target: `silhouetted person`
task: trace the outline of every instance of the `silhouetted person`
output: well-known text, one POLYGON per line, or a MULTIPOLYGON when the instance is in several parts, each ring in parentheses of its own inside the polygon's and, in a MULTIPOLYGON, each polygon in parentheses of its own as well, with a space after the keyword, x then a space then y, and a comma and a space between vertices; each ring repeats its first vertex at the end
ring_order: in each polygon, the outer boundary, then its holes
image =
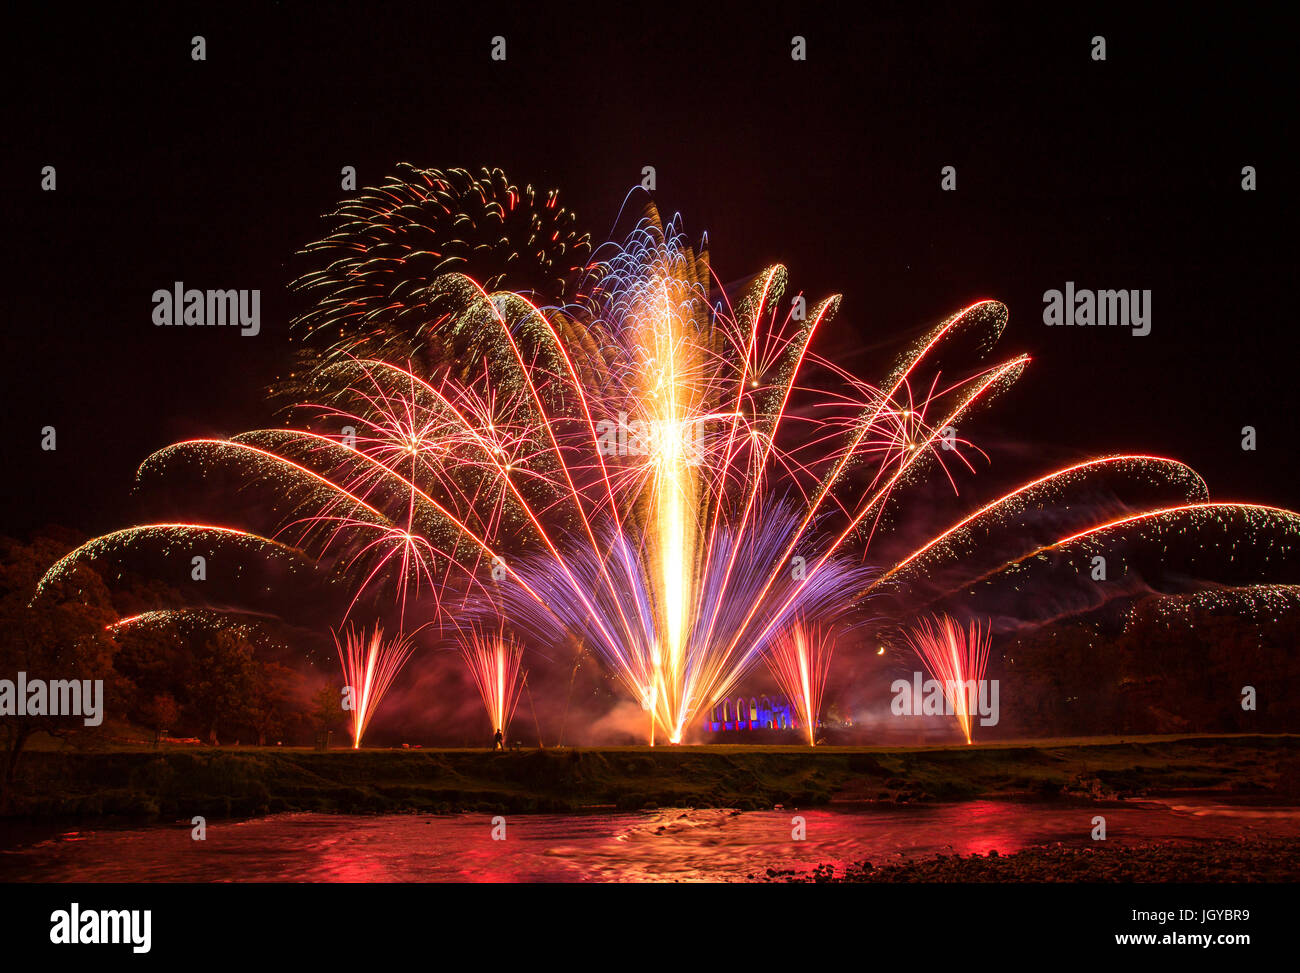
POLYGON ((501 729, 497 728, 493 741, 493 750, 504 750, 503 734, 501 729))

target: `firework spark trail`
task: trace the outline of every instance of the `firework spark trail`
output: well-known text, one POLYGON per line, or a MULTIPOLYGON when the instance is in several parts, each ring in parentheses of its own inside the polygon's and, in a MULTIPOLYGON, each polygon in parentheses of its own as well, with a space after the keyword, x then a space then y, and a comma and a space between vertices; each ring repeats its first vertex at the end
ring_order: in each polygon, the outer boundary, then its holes
MULTIPOLYGON (((248 433, 230 440, 194 439, 174 444, 146 459, 140 470, 188 450, 201 450, 214 454, 224 450, 244 451, 290 474, 308 479, 315 486, 335 494, 321 511, 283 529, 280 533, 301 523, 310 529, 333 523, 334 529, 324 545, 323 550, 343 532, 373 532, 374 540, 359 547, 348 562, 350 568, 364 557, 379 552, 376 563, 362 583, 344 615, 345 620, 362 593, 393 559, 399 560, 398 601, 404 608, 408 586, 413 576, 417 587, 423 578, 432 582, 431 560, 437 555, 451 556, 433 547, 424 536, 412 531, 413 513, 409 513, 405 527, 398 525, 361 497, 301 464, 245 441, 258 433, 248 433), (340 503, 346 503, 349 508, 344 514, 334 514, 340 503)), ((334 444, 314 434, 302 432, 294 435, 334 444)), ((446 514, 432 499, 421 493, 421 497, 440 513, 446 514)), ((411 505, 418 490, 411 484, 411 505)), ((306 544, 308 531, 304 531, 300 544, 306 544)), ((268 538, 272 542, 278 543, 277 538, 268 538)))
POLYGON ((937 680, 968 745, 972 742, 972 725, 981 687, 984 680, 991 643, 989 630, 973 620, 968 629, 963 629, 951 616, 944 615, 929 619, 923 619, 914 627, 905 633, 905 637, 933 679, 937 680))
MULTIPOLYGON (((897 470, 859 508, 847 526, 826 546, 815 565, 809 570, 808 578, 815 576, 873 511, 877 511, 877 523, 884 504, 894 488, 926 448, 932 447, 939 437, 941 428, 952 423, 969 409, 977 399, 1006 380, 1008 375, 1017 374, 1026 359, 1014 360, 972 381, 975 387, 948 416, 944 423, 926 438, 924 442, 907 442, 897 470)), ((769 592, 772 579, 770 578, 742 626, 742 632, 747 628, 755 613, 761 600, 769 592)), ((800 526, 783 556, 788 556, 803 533, 815 508, 813 508, 800 526)), ((789 595, 776 617, 792 609, 805 581, 789 595)), ((777 623, 774 619, 756 636, 760 642, 768 636, 777 623)), ((869 545, 875 530, 874 523, 865 544, 869 545)))
MULTIPOLYGON (((851 431, 849 446, 835 455, 835 466, 824 478, 803 519, 777 563, 782 564, 789 558, 807 529, 816 519, 822 503, 870 433, 877 431, 882 414, 888 411, 885 405, 906 383, 920 356, 898 375, 894 388, 887 396, 882 397, 874 390, 869 390, 866 404, 859 417, 867 420, 851 431)), ((821 569, 874 506, 885 499, 894 485, 921 454, 920 444, 911 441, 911 433, 905 423, 900 425, 898 438, 886 438, 883 443, 873 445, 866 452, 883 451, 886 460, 870 485, 874 487, 889 464, 890 455, 895 446, 902 445, 899 468, 883 487, 825 552, 809 574, 810 578, 821 569)), ((964 315, 988 302, 981 302, 955 316, 938 329, 936 334, 926 346, 926 350, 936 346, 940 339, 965 319, 964 315)), ((776 412, 768 442, 775 442, 775 431, 784 415, 793 381, 785 386, 780 407, 776 412)), ((816 313, 798 355, 799 362, 803 360, 813 331, 830 305, 828 301, 816 313)), ((741 519, 743 529, 761 486, 760 478, 755 476, 753 488, 741 519)), ((991 380, 949 417, 951 422, 986 388, 993 384, 991 380)), ((775 580, 775 573, 752 604, 755 611, 775 580)), ((775 620, 757 637, 760 644, 775 624, 775 620)), ((910 410, 896 410, 904 418, 922 413, 910 410)), ((748 626, 754 615, 753 610, 740 627, 741 632, 748 626)), ((797 591, 786 601, 785 610, 789 610, 797 595, 797 591)), ((930 446, 938 435, 936 430, 926 441, 925 446, 930 446)), ((767 463, 765 455, 757 473, 761 476, 767 463)), ((1014 369, 1020 362, 1011 362, 1004 370, 1014 369)), ((765 282, 764 297, 768 290, 765 282)), ((734 641, 728 651, 735 648, 734 641)), ((741 386, 743 395, 743 374, 741 386)))
POLYGON ((1094 458, 1059 469, 1023 485, 978 509, 904 557, 873 581, 867 592, 901 573, 933 552, 942 555, 944 545, 951 544, 973 525, 999 518, 1007 519, 1012 512, 1042 503, 1052 494, 1095 471, 1103 469, 1130 468, 1145 475, 1159 477, 1162 482, 1181 489, 1186 499, 1195 500, 1208 498, 1208 490, 1202 478, 1186 465, 1171 458, 1139 454, 1129 454, 1094 458))
POLYGON ((359 633, 348 625, 341 641, 338 632, 334 636, 346 687, 351 689, 351 734, 354 749, 359 749, 365 732, 380 703, 398 674, 414 652, 415 644, 411 635, 402 635, 388 640, 384 639, 381 626, 376 625, 367 637, 363 628, 359 633))
POLYGON ((1300 513, 1268 505, 1221 501, 1215 502, 1206 501, 1182 504, 1134 513, 1094 525, 1048 544, 1038 546, 968 581, 963 587, 972 587, 1004 574, 1016 571, 1031 561, 1040 560, 1046 555, 1095 542, 1122 529, 1152 527, 1158 532, 1169 526, 1183 530, 1200 522, 1214 520, 1222 524, 1228 516, 1244 517, 1251 528, 1252 543, 1261 547, 1265 545, 1264 528, 1272 528, 1281 538, 1273 544, 1273 553, 1293 556, 1300 547, 1300 513))
POLYGON ((460 652, 473 678, 488 714, 493 732, 501 731, 504 741, 509 740, 509 727, 521 697, 526 674, 521 671, 523 646, 499 634, 487 636, 474 632, 460 638, 460 652))
POLYGON ((770 670, 787 698, 791 700, 806 731, 810 746, 815 746, 824 689, 834 646, 826 631, 819 626, 807 626, 798 618, 793 625, 778 632, 771 642, 764 656, 770 670))
MULTIPOLYGON (((344 621, 368 586, 395 560, 401 565, 396 578, 396 599, 404 616, 408 592, 421 589, 421 581, 429 581, 429 591, 435 593, 433 560, 442 556, 450 566, 462 569, 471 580, 475 573, 451 551, 436 547, 426 538, 433 535, 428 527, 417 529, 412 511, 416 497, 455 532, 456 539, 470 541, 478 553, 493 561, 498 554, 472 527, 401 474, 361 451, 350 450, 363 466, 363 472, 345 485, 335 482, 297 462, 244 441, 248 438, 273 435, 281 442, 300 438, 316 445, 344 449, 336 441, 316 433, 299 430, 265 430, 242 434, 229 440, 198 439, 180 442, 152 455, 142 465, 140 473, 189 449, 203 449, 210 460, 225 450, 242 451, 260 459, 282 474, 297 475, 324 489, 330 499, 312 509, 308 515, 286 524, 276 534, 302 526, 301 545, 318 533, 325 537, 318 550, 322 557, 342 534, 354 541, 359 535, 372 534, 373 540, 355 546, 346 566, 355 567, 365 555, 379 552, 343 615, 344 621), (411 498, 405 525, 399 525, 357 493, 373 475, 385 478, 411 498)), ((273 538, 264 538, 246 531, 196 524, 164 524, 132 529, 137 531, 169 529, 222 532, 295 551, 273 538)), ((105 541, 117 535, 108 535, 96 541, 105 541)))
MULTIPOLYGON (((487 606, 486 617, 498 610, 526 629, 556 639, 573 634, 600 653, 609 666, 650 713, 660 731, 673 724, 667 696, 653 691, 666 667, 654 665, 658 620, 654 570, 638 555, 633 538, 613 534, 597 549, 579 546, 567 555, 568 572, 556 572, 546 559, 536 557, 520 562, 519 573, 552 609, 543 610, 521 591, 505 588, 500 605, 487 606), (636 621, 635 640, 607 642, 584 607, 567 596, 570 575, 590 588, 597 613, 612 613, 610 599, 619 598, 629 605, 628 614, 636 621), (601 588, 598 559, 605 561, 617 580, 613 589, 601 588)), ((715 560, 702 567, 693 624, 685 641, 694 649, 688 653, 679 680, 689 715, 723 697, 759 660, 766 641, 741 640, 739 650, 703 641, 707 624, 729 634, 744 622, 750 605, 767 582, 767 567, 782 548, 798 519, 788 507, 767 508, 755 530, 739 541, 746 546, 742 556, 734 560, 743 568, 723 576, 736 537, 728 529, 718 540, 715 560)), ((862 588, 871 571, 850 558, 838 558, 824 567, 806 586, 787 573, 763 602, 759 618, 774 631, 786 626, 796 611, 829 621, 843 617, 849 609, 843 592, 862 588), (799 592, 783 610, 781 601, 798 587, 799 592)))
MULTIPOLYGON (((492 406, 493 390, 486 392, 484 398, 476 401, 465 385, 453 388, 451 393, 463 402, 467 413, 485 421, 485 432, 461 412, 448 395, 417 378, 407 370, 377 362, 367 362, 362 365, 388 368, 429 392, 455 416, 456 424, 450 431, 469 452, 449 449, 457 442, 409 442, 403 432, 395 433, 404 451, 434 453, 463 470, 466 466, 499 480, 499 504, 508 497, 515 501, 560 569, 568 570, 540 515, 524 496, 517 481, 518 475, 531 473, 505 437, 517 435, 512 430, 523 423, 515 419, 498 420, 492 406)), ((493 562, 498 562, 517 581, 522 582, 508 563, 501 561, 485 541, 470 530, 468 523, 472 521, 478 497, 457 489, 456 478, 449 469, 438 467, 435 471, 441 486, 451 486, 457 509, 466 513, 452 514, 421 491, 420 495, 436 506, 437 510, 462 529, 493 562)), ((595 545, 595 535, 574 483, 573 474, 562 458, 560 446, 545 416, 533 378, 528 375, 516 343, 510 337, 509 344, 531 391, 530 400, 537 404, 563 476, 563 484, 538 475, 554 489, 566 490, 575 502, 591 543, 595 545)), ((386 398, 378 409, 379 421, 390 439, 400 424, 386 398)), ((570 576, 570 596, 576 596, 590 608, 584 589, 570 576)), ((493 316, 508 334, 507 322, 494 310, 493 316)), ((402 480, 414 495, 418 488, 413 483, 402 480)), ((493 516, 487 529, 499 526, 499 519, 493 516)), ((612 579, 603 571, 602 582, 612 585, 612 579)), ((371 459, 388 473, 395 475, 391 469, 371 459)), ((379 406, 379 399, 370 398, 371 405, 379 406)), ((588 424, 594 433, 594 425, 587 414, 588 424)), ((601 627, 607 641, 612 637, 601 627)), ((629 633, 624 618, 624 635, 629 633)), ((570 374, 577 378, 570 366, 570 374)))
POLYGON ((182 608, 148 610, 121 618, 105 626, 106 630, 116 633, 126 633, 139 629, 143 630, 176 628, 191 631, 211 631, 220 630, 233 631, 251 638, 258 630, 257 623, 270 617, 237 609, 182 608))
POLYGON ((380 187, 363 189, 357 196, 340 204, 333 215, 335 226, 330 234, 305 248, 305 253, 319 258, 321 270, 306 274, 294 286, 316 298, 316 305, 297 322, 304 332, 328 342, 328 354, 356 354, 361 347, 385 357, 407 351, 443 320, 438 284, 451 272, 477 275, 488 288, 499 288, 507 266, 517 289, 520 279, 548 299, 571 295, 565 279, 583 268, 591 248, 589 237, 577 233, 575 215, 558 204, 557 193, 517 187, 499 169, 479 171, 422 169, 405 163, 380 187), (391 289, 400 281, 398 294, 391 289))
POLYGON ((228 540, 264 552, 301 557, 305 553, 298 548, 237 528, 197 523, 156 523, 121 529, 92 539, 79 546, 57 561, 48 569, 37 584, 36 598, 51 584, 59 580, 79 562, 109 555, 144 539, 160 539, 168 544, 186 543, 190 550, 200 540, 228 540))

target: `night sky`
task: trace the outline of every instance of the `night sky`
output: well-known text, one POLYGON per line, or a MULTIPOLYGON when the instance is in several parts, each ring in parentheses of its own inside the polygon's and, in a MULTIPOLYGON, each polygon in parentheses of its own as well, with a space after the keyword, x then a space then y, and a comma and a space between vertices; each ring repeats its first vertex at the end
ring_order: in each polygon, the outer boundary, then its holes
POLYGON ((1186 12, 1144 24, 1128 12, 1078 14, 940 5, 918 15, 909 3, 819 14, 801 4, 565 7, 425 4, 331 11, 283 3, 243 16, 222 5, 190 13, 169 7, 124 18, 55 5, 11 27, 4 174, 7 284, 3 331, 6 443, 2 533, 20 534, 52 522, 94 534, 148 519, 129 497, 134 468, 152 451, 191 435, 228 435, 275 422, 262 392, 288 363, 288 319, 303 306, 285 288, 304 268, 293 253, 322 233, 346 164, 373 186, 402 161, 433 168, 501 166, 516 183, 556 189, 598 241, 646 164, 656 166, 660 210, 682 213, 690 236, 707 230, 714 269, 723 281, 739 281, 779 260, 811 300, 839 291, 845 302, 821 349, 878 380, 899 343, 980 297, 1007 303, 1012 319, 998 351, 1035 357, 1025 376, 969 433, 990 454, 1001 484, 1074 458, 1117 449, 1180 457, 1206 477, 1213 497, 1300 506, 1293 467, 1293 157, 1283 149, 1295 108, 1289 32, 1236 9, 1202 23, 1186 12), (262 289, 262 334, 248 339, 232 328, 155 328, 150 295, 180 279, 189 287, 262 289), (1151 289, 1153 332, 1045 327, 1042 294, 1069 281, 1088 288, 1151 289), (1242 452, 1240 428, 1257 426, 1259 450, 1242 452), (791 61, 791 36, 807 37, 808 61, 791 61), (940 169, 957 167, 957 192, 940 191, 940 169), (42 452, 40 429, 56 426, 58 451, 42 452), (495 34, 508 39, 504 64, 488 57, 495 34), (206 37, 207 61, 192 62, 190 37, 206 37), (1092 35, 1106 36, 1107 61, 1090 59, 1092 35), (57 167, 57 191, 40 190, 44 165, 57 167), (1244 165, 1258 170, 1258 191, 1241 190, 1244 165))

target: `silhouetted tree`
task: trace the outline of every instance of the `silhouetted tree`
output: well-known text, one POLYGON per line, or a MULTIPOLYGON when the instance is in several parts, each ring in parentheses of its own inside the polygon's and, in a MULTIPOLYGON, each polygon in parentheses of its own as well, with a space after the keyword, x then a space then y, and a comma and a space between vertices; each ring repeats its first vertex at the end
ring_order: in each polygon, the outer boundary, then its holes
POLYGON ((220 726, 248 726, 251 707, 258 691, 258 664, 254 658, 254 646, 245 636, 230 630, 221 630, 208 633, 197 641, 194 657, 194 678, 190 700, 190 706, 212 745, 219 745, 218 733, 220 726))
MULTIPOLYGON (((15 680, 18 672, 26 672, 28 679, 57 680, 104 680, 105 704, 120 694, 111 661, 117 646, 107 628, 117 617, 100 576, 86 564, 77 564, 38 593, 36 585, 51 565, 69 550, 67 541, 43 535, 26 544, 10 539, 0 540, 0 678, 15 680)), ((3 779, 6 784, 14 779, 19 755, 34 732, 43 731, 58 734, 85 730, 83 715, 9 715, 0 714, 6 758, 3 779)))

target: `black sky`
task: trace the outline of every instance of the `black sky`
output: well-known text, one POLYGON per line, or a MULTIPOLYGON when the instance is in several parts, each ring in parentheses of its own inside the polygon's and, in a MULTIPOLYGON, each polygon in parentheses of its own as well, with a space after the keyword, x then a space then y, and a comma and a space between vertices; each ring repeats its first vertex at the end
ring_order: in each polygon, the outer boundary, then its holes
POLYGON ((1254 14, 1221 10, 1211 19, 1124 11, 1060 14, 1046 8, 887 5, 707 4, 672 12, 659 4, 591 7, 421 4, 324 8, 314 4, 121 10, 52 5, 13 23, 6 52, 9 100, 2 182, 7 214, 3 340, 7 459, 0 533, 20 533, 52 521, 95 534, 136 521, 129 493, 134 468, 149 452, 189 435, 226 435, 272 423, 261 390, 285 365, 295 250, 318 235, 339 191, 339 168, 353 164, 363 185, 378 183, 399 160, 436 168, 501 166, 518 182, 554 188, 600 238, 645 164, 657 167, 660 209, 682 212, 691 235, 708 230, 714 267, 724 281, 742 278, 779 259, 809 296, 843 293, 843 309, 825 345, 883 371, 886 347, 983 296, 1003 300, 1012 316, 1000 349, 1035 356, 1022 381, 970 433, 999 466, 1038 473, 1068 458, 1112 450, 1159 452, 1186 460, 1205 476, 1215 497, 1300 506, 1292 475, 1293 424, 1294 162, 1286 138, 1296 105, 1289 33, 1254 14), (155 329, 150 294, 178 279, 190 286, 262 289, 262 335, 244 339, 233 329, 155 329), (1153 333, 1141 339, 1122 329, 1048 329, 1042 322, 1042 292, 1073 279, 1080 287, 1152 289, 1153 333), (1240 450, 1240 428, 1259 428, 1258 452, 1240 450), (1259 191, 1241 191, 1241 166, 1257 167, 1259 191), (957 167, 958 191, 940 192, 942 166, 957 167), (793 34, 807 37, 808 62, 790 60, 793 34), (57 191, 40 191, 43 165, 57 166, 57 191), (206 37, 207 62, 190 60, 190 37, 206 37), (489 59, 494 34, 507 37, 507 62, 489 59), (40 429, 57 427, 58 451, 40 450, 40 429), (1108 60, 1090 60, 1092 35, 1106 36, 1108 60))

